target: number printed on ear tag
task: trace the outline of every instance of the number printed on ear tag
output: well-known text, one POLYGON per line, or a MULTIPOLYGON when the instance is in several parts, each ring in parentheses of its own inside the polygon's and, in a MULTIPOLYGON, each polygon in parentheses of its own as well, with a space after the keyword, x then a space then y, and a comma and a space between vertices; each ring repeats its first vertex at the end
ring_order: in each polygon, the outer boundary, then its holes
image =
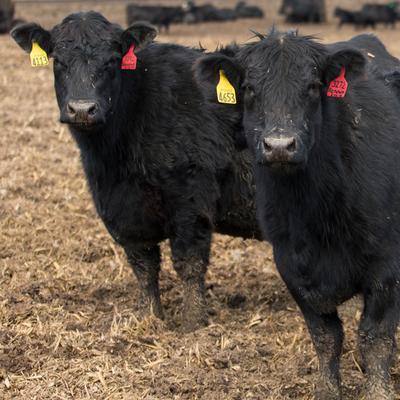
POLYGON ((345 74, 345 67, 343 66, 340 73, 339 77, 335 78, 330 84, 328 89, 327 96, 338 97, 344 98, 347 88, 348 84, 344 76, 345 74))
POLYGON ((236 96, 234 87, 232 86, 228 80, 225 75, 225 73, 223 70, 219 70, 220 79, 218 84, 216 88, 217 92, 218 102, 228 104, 236 104, 236 96))
POLYGON ((132 69, 132 70, 136 69, 137 58, 135 54, 133 53, 134 47, 134 45, 132 44, 127 54, 123 57, 121 67, 121 69, 132 69))
POLYGON ((30 54, 31 62, 32 67, 46 66, 50 63, 49 62, 46 52, 41 48, 37 42, 32 42, 32 49, 30 54))

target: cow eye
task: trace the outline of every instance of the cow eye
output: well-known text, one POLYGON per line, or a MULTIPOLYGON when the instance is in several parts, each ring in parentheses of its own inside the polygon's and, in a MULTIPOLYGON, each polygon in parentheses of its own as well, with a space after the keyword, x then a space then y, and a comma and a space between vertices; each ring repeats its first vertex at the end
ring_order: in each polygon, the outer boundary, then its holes
POLYGON ((56 66, 58 66, 60 63, 59 59, 55 57, 53 59, 53 64, 56 66))
POLYGON ((318 84, 315 82, 314 82, 310 84, 308 89, 309 89, 310 94, 313 94, 317 92, 319 88, 318 84))
POLYGON ((105 66, 109 66, 110 67, 116 64, 117 60, 117 59, 118 58, 114 57, 110 59, 105 63, 105 66))
POLYGON ((254 89, 250 84, 246 84, 246 92, 250 94, 254 94, 254 89))

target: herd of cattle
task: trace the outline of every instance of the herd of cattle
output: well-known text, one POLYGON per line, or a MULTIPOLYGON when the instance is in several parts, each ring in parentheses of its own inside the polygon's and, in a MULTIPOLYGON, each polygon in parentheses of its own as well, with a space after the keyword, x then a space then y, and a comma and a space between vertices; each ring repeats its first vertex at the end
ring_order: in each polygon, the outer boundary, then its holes
MULTIPOLYGON (((171 24, 185 23, 190 24, 213 21, 232 21, 241 18, 264 18, 264 10, 256 5, 248 5, 242 0, 233 8, 224 7, 219 8, 211 4, 196 5, 194 1, 183 1, 181 5, 175 6, 144 5, 133 3, 126 6, 126 18, 128 26, 137 21, 147 21, 157 26, 160 31, 164 27, 167 33, 171 24)), ((391 2, 387 4, 364 4, 360 10, 346 10, 336 6, 333 16, 339 18, 339 28, 344 24, 351 24, 355 26, 365 28, 369 26, 374 28, 377 23, 391 24, 393 28, 400 15, 399 2, 391 2)), ((325 0, 282 0, 278 13, 284 15, 287 23, 316 23, 327 22, 325 0)), ((11 29, 24 21, 14 18, 14 4, 12 0, 0 0, 0 33, 9 33, 11 29)))
MULTIPOLYGON (((126 9, 128 26, 137 20, 146 20, 160 29, 164 26, 167 32, 171 23, 185 23, 189 24, 213 21, 232 21, 241 18, 264 18, 264 12, 261 8, 253 5, 248 5, 243 1, 239 1, 234 8, 218 8, 211 4, 196 5, 193 1, 184 1, 181 6, 170 7, 166 6, 146 6, 135 4, 129 4, 126 9)), ((317 23, 326 21, 325 0, 282 0, 278 13, 286 16, 286 22, 295 23, 303 23, 312 22, 317 23)))
POLYGON ((364 295, 364 308, 359 327, 359 347, 367 377, 365 400, 391 400, 390 366, 396 343, 395 338, 400 312, 400 72, 400 61, 388 53, 376 36, 361 34, 348 41, 324 45, 295 31, 282 32, 273 28, 268 35, 257 34, 256 41, 244 45, 234 44, 210 53, 174 44, 153 42, 158 31, 148 22, 135 22, 125 30, 94 12, 81 12, 70 15, 52 29, 46 30, 35 23, 18 25, 10 34, 25 52, 41 50, 44 58, 52 57, 56 93, 61 122, 66 123, 80 150, 83 166, 97 212, 114 240, 122 246, 139 285, 138 311, 142 317, 151 313, 163 319, 163 308, 159 293, 160 242, 169 238, 173 264, 184 286, 183 330, 191 332, 208 324, 205 302, 205 279, 213 232, 270 241, 278 271, 302 311, 318 357, 320 377, 315 388, 315 400, 337 400, 342 399, 339 366, 344 333, 337 309, 340 304, 358 294, 364 295))
MULTIPOLYGON (((211 4, 196 5, 193 1, 184 1, 181 6, 170 7, 164 6, 146 6, 135 4, 129 4, 126 9, 128 25, 140 20, 146 20, 160 29, 164 26, 167 32, 171 23, 185 23, 189 24, 212 21, 231 21, 240 18, 264 18, 264 13, 262 9, 253 5, 248 5, 243 1, 239 1, 235 8, 218 8, 211 4)), ((378 23, 390 24, 394 26, 399 17, 399 1, 386 4, 365 3, 360 10, 347 10, 337 7, 334 11, 334 17, 339 18, 339 28, 344 24, 352 24, 356 26, 365 28, 369 26, 374 27, 378 23)), ((286 23, 321 23, 327 20, 326 13, 325 0, 282 0, 278 13, 284 15, 286 23)))
POLYGON ((170 7, 166 6, 151 6, 145 5, 129 4, 126 8, 127 23, 130 25, 134 22, 142 20, 148 21, 160 29, 164 26, 167 32, 171 23, 184 23, 189 24, 213 21, 232 21, 241 18, 263 18, 264 14, 263 10, 256 6, 249 6, 243 1, 239 1, 234 8, 218 8, 211 4, 196 5, 191 1, 184 1, 181 6, 170 7))
POLYGON ((339 18, 339 28, 344 24, 351 24, 358 28, 365 28, 369 26, 375 28, 376 23, 383 23, 386 25, 390 24, 394 28, 396 22, 399 18, 400 13, 399 6, 399 2, 393 2, 386 4, 364 4, 361 9, 356 11, 352 10, 347 10, 337 7, 334 12, 334 16, 339 18))

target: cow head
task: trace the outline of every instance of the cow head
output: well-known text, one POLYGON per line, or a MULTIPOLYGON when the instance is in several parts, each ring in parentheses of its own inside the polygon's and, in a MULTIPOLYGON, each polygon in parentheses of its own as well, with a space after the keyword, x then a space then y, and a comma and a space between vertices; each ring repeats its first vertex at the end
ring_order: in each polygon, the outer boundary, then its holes
MULTIPOLYGON (((204 81, 213 81, 219 69, 223 69, 231 83, 237 87, 238 97, 241 96, 244 104, 243 123, 248 145, 258 163, 276 170, 292 171, 306 164, 311 150, 318 144, 321 134, 323 118, 322 106, 326 98, 327 89, 331 81, 339 76, 343 66, 345 71, 345 78, 349 83, 365 72, 366 61, 362 53, 354 49, 346 49, 331 55, 323 45, 316 42, 310 36, 300 36, 295 32, 280 32, 273 29, 269 35, 258 35, 260 40, 242 47, 234 60, 218 55, 206 56, 196 63, 197 75, 204 81)), ((331 101, 340 101, 338 98, 331 101)))
POLYGON ((158 31, 146 22, 137 22, 131 25, 128 29, 124 30, 118 25, 111 23, 100 14, 92 11, 71 14, 58 25, 49 30, 44 29, 36 23, 21 24, 10 33, 19 46, 27 52, 31 52, 32 42, 36 42, 48 55, 54 59, 53 66, 55 81, 55 89, 60 112, 60 121, 69 124, 79 131, 93 132, 106 123, 108 116, 112 113, 121 89, 123 73, 135 73, 135 71, 121 71, 121 60, 134 44, 134 53, 138 52, 153 40, 158 31))

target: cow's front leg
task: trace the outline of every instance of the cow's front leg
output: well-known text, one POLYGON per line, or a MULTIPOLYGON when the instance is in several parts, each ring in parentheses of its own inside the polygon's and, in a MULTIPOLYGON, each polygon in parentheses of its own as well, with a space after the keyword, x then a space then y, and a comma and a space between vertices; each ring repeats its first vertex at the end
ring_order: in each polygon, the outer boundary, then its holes
POLYGON ((175 269, 182 281, 184 290, 184 305, 181 328, 185 332, 190 332, 209 325, 209 318, 206 311, 205 292, 205 276, 209 262, 209 258, 212 230, 211 224, 205 219, 198 218, 197 223, 186 227, 180 226, 170 238, 173 265, 175 269))
POLYGON ((320 315, 315 313, 313 314, 304 314, 307 326, 315 349, 318 357, 319 365, 319 375, 314 394, 314 400, 338 400, 342 399, 340 383, 339 364, 340 355, 342 350, 343 332, 341 321, 336 313, 320 315))
POLYGON ((315 389, 314 396, 314 400, 342 400, 339 367, 339 363, 344 335, 342 323, 336 311, 326 314, 319 314, 314 311, 303 297, 292 279, 288 276, 282 276, 290 291, 300 308, 302 312, 318 358, 319 364, 319 374, 315 389))
POLYGON ((161 257, 160 250, 158 244, 150 243, 140 243, 132 245, 125 246, 124 249, 131 267, 138 281, 139 287, 138 307, 139 311, 138 317, 140 319, 153 313, 158 318, 163 319, 164 317, 163 309, 160 298, 159 285, 159 277, 161 257))
POLYGON ((364 309, 360 323, 359 330, 359 347, 364 366, 367 376, 366 393, 365 400, 392 400, 392 392, 390 380, 390 366, 396 344, 395 339, 395 335, 399 318, 399 292, 397 286, 393 289, 393 285, 383 284, 376 284, 375 287, 366 294, 364 298, 364 309))

